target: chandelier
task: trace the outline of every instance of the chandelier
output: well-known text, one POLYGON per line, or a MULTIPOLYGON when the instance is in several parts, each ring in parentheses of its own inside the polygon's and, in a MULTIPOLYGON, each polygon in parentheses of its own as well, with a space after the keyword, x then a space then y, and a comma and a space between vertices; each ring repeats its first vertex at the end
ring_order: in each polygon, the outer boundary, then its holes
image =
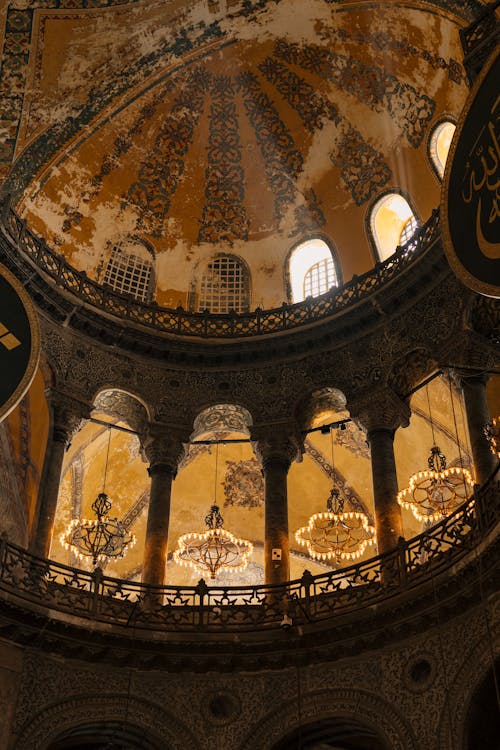
POLYGON ((500 418, 494 418, 485 426, 484 431, 492 452, 495 455, 500 459, 500 418))
MULTIPOLYGON (((366 513, 356 510, 344 511, 345 501, 341 496, 338 490, 334 485, 327 500, 327 507, 326 512, 316 513, 309 518, 308 524, 295 532, 295 538, 300 545, 307 547, 309 555, 314 559, 323 560, 334 559, 337 563, 343 560, 351 560, 361 557, 368 546, 376 542, 375 528, 370 524, 366 513)), ((332 466, 333 471, 333 434, 330 426, 332 466)))
POLYGON ((223 521, 217 501, 218 443, 216 450, 214 502, 204 520, 208 530, 204 532, 189 532, 181 536, 178 541, 178 548, 174 552, 173 557, 175 562, 183 566, 190 567, 203 574, 209 574, 211 579, 214 580, 219 570, 224 569, 236 572, 244 570, 248 563, 248 559, 254 549, 251 542, 237 537, 230 532, 223 528, 223 521))
POLYGON ((76 519, 72 520, 65 531, 60 536, 60 540, 64 547, 75 553, 80 560, 91 557, 94 567, 99 562, 104 562, 111 558, 121 558, 135 543, 135 536, 131 534, 119 519, 108 516, 112 504, 105 491, 111 434, 111 427, 109 431, 103 483, 103 489, 91 506, 96 516, 95 520, 76 519))
MULTIPOLYGON (((428 460, 428 468, 413 474, 410 478, 408 486, 397 494, 397 501, 402 507, 410 509, 417 520, 429 523, 436 523, 454 512, 467 498, 473 490, 473 481, 469 470, 461 466, 447 467, 446 458, 436 443, 428 390, 426 385, 427 397, 433 444, 428 460)), ((456 421, 450 380, 450 395, 455 425, 456 421)), ((460 448, 457 429, 456 436, 457 444, 460 448)))

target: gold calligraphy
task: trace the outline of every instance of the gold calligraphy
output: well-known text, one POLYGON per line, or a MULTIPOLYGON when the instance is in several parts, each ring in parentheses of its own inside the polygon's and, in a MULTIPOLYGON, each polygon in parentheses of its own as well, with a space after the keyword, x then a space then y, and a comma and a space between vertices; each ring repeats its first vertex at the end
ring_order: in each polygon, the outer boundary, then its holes
POLYGON ((485 236, 483 229, 483 223, 485 218, 489 229, 488 236, 499 236, 500 226, 497 222, 500 218, 500 135, 497 130, 500 108, 500 95, 491 108, 487 125, 483 127, 470 153, 466 166, 464 180, 465 184, 462 190, 462 198, 465 203, 470 204, 477 201, 476 216, 476 237, 479 249, 484 256, 491 259, 500 259, 500 242, 491 242, 485 236))
POLYGON ((0 343, 9 351, 21 345, 21 343, 14 334, 11 333, 5 325, 0 322, 0 343))

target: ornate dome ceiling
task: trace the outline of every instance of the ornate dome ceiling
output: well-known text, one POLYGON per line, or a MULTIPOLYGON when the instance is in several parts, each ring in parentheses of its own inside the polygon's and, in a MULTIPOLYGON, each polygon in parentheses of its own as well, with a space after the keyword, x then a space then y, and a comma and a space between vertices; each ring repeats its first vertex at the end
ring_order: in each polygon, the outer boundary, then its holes
POLYGON ((9 96, 13 124, 18 106, 14 166, 6 184, 31 227, 79 269, 102 281, 104 268, 114 245, 131 243, 153 259, 155 299, 164 306, 193 305, 202 272, 217 253, 232 253, 243 259, 250 273, 251 307, 277 305, 287 297, 286 260, 292 247, 303 239, 318 235, 330 241, 336 253, 343 281, 373 266, 373 250, 368 231, 370 208, 379 196, 393 189, 407 195, 418 219, 424 221, 439 201, 440 186, 428 157, 429 137, 436 122, 457 116, 467 95, 458 32, 469 9, 455 2, 348 3, 324 0, 267 2, 207 2, 105 4, 107 8, 74 7, 9 11, 10 55, 30 53, 25 82, 17 76, 17 88, 24 87, 24 100, 9 96))

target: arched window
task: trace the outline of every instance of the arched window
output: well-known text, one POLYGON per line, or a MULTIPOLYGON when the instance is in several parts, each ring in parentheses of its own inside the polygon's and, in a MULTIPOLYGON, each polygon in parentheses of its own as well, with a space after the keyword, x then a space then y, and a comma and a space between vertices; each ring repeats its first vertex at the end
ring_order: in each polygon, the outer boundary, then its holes
POLYGON ((391 193, 382 197, 373 207, 370 217, 370 226, 373 239, 375 243, 378 259, 382 261, 389 257, 396 250, 397 246, 405 244, 414 234, 418 226, 417 220, 407 200, 398 193, 391 193))
POLYGON ((429 144, 429 152, 432 163, 439 177, 443 178, 446 163, 452 139, 456 129, 455 123, 449 121, 443 121, 434 128, 431 134, 429 144))
POLYGON ((299 302, 309 296, 316 297, 339 285, 339 276, 330 248, 326 242, 319 238, 315 238, 306 241, 294 248, 289 260, 289 273, 292 301, 299 302))
POLYGON ((201 312, 206 309, 213 313, 227 313, 233 310, 239 314, 249 310, 249 273, 243 261, 235 256, 231 255, 220 255, 209 263, 201 278, 198 308, 201 312))
POLYGON ((146 302, 151 300, 153 296, 153 264, 150 250, 144 245, 132 239, 126 239, 116 243, 113 247, 105 269, 103 283, 120 293, 129 295, 138 300, 146 302))

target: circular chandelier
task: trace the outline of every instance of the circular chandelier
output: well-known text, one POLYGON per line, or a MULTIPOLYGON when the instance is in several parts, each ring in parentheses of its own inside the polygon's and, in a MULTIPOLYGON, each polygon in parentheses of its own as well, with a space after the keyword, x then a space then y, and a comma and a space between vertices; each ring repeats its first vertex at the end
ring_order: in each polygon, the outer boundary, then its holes
POLYGON ((436 444, 431 449, 428 461, 428 469, 416 473, 411 476, 408 487, 400 491, 397 496, 398 503, 403 507, 410 509, 418 521, 437 522, 449 515, 465 501, 474 488, 472 477, 468 469, 461 467, 451 467, 447 468, 445 456, 436 444))
POLYGON ((103 483, 103 489, 91 506, 96 516, 96 520, 75 519, 70 522, 67 528, 60 536, 60 540, 64 547, 75 553, 80 560, 91 557, 94 567, 99 562, 105 562, 110 558, 121 558, 135 544, 136 538, 124 525, 119 519, 108 516, 112 504, 105 491, 111 434, 111 427, 109 431, 103 483))
POLYGON ((209 573, 211 579, 215 579, 218 571, 222 569, 238 572, 245 569, 253 549, 252 543, 248 541, 237 537, 223 528, 223 520, 218 505, 213 504, 204 521, 209 529, 205 532, 189 532, 181 536, 178 541, 178 549, 174 551, 173 558, 178 564, 192 568, 203 574, 209 573))
MULTIPOLYGON (((356 559, 362 556, 368 546, 374 544, 376 540, 375 529, 370 523, 366 513, 356 510, 344 511, 345 500, 341 498, 338 490, 334 485, 327 500, 327 511, 313 514, 306 525, 295 532, 296 541, 301 545, 307 547, 309 555, 313 558, 319 560, 327 560, 332 559, 336 561, 356 559)), ((330 426, 332 465, 333 471, 333 434, 330 426)))
POLYGON ((485 425, 484 432, 490 446, 491 451, 495 455, 500 459, 500 418, 493 418, 490 422, 485 425))
POLYGON ((178 547, 173 554, 174 561, 182 566, 189 567, 203 574, 209 574, 212 581, 216 576, 218 571, 222 569, 239 572, 245 569, 248 563, 248 559, 254 549, 251 542, 237 537, 230 532, 223 528, 223 521, 217 501, 218 443, 216 449, 214 501, 204 521, 208 529, 204 532, 189 532, 181 536, 178 540, 178 547))

